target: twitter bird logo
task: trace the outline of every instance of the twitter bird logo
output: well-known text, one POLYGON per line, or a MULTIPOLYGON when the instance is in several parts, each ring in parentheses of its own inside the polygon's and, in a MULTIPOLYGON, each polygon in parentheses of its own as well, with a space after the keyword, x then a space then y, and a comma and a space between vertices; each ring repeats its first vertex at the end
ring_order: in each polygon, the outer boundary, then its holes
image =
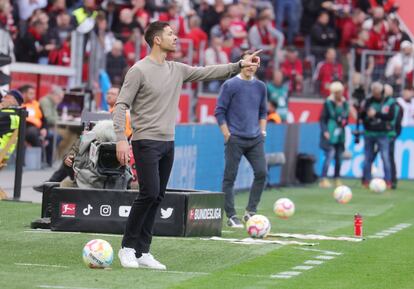
POLYGON ((162 219, 166 219, 170 218, 173 212, 173 208, 168 208, 164 210, 165 209, 161 208, 161 217, 162 219))

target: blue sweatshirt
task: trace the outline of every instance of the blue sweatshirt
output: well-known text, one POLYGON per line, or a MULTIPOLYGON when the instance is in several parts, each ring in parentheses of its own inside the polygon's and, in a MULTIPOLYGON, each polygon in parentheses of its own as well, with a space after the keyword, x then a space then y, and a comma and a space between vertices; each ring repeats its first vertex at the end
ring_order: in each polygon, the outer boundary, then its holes
POLYGON ((226 123, 231 134, 237 136, 247 138, 255 138, 261 134, 259 120, 267 118, 267 92, 266 85, 261 81, 255 78, 251 80, 244 80, 239 77, 241 76, 236 76, 226 81, 225 81, 221 88, 217 104, 215 111, 215 115, 220 126, 226 123))

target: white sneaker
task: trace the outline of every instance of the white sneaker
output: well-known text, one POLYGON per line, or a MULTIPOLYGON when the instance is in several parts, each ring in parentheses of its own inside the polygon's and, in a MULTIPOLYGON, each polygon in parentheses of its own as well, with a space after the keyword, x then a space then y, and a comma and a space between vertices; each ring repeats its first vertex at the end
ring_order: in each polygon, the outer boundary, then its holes
POLYGON ((118 256, 120 260, 121 266, 125 268, 139 268, 139 263, 138 265, 137 259, 135 255, 135 249, 131 248, 121 248, 118 253, 118 256))
POLYGON ((139 266, 152 269, 161 270, 166 270, 166 266, 161 263, 154 258, 152 254, 148 253, 143 253, 141 257, 137 259, 139 266))

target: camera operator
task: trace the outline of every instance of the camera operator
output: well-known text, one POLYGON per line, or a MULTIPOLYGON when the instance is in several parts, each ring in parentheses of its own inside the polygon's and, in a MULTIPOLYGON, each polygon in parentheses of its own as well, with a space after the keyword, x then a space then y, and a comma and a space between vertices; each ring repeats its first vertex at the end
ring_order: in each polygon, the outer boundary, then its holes
POLYGON ((391 169, 389 153, 390 145, 389 133, 392 129, 392 123, 394 116, 394 105, 395 101, 393 98, 384 96, 384 85, 379 82, 374 82, 371 86, 371 90, 372 96, 363 103, 360 112, 360 118, 363 124, 365 132, 365 147, 364 149, 365 159, 362 183, 364 187, 368 187, 371 179, 371 169, 375 154, 375 144, 377 146, 383 161, 385 179, 388 188, 391 188, 391 169))
POLYGON ((325 154, 325 158, 321 175, 322 179, 319 184, 320 187, 325 188, 331 187, 331 184, 327 178, 327 174, 329 166, 333 158, 335 159, 335 169, 334 174, 336 186, 341 186, 341 181, 339 180, 343 151, 344 153, 345 135, 345 127, 348 123, 349 111, 349 105, 344 96, 343 97, 344 87, 341 82, 336 81, 336 82, 331 83, 330 88, 331 93, 325 102, 320 120, 321 134, 320 146, 325 154))

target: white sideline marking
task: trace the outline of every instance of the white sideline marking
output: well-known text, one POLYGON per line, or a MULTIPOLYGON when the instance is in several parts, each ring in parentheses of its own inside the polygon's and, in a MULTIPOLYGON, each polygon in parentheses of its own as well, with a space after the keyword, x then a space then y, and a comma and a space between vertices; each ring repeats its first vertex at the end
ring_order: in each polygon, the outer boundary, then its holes
POLYGON ((311 265, 319 265, 324 263, 324 261, 316 260, 308 260, 304 262, 304 264, 311 265))
POLYGON ((320 255, 313 258, 324 260, 331 260, 335 258, 334 256, 322 255, 320 255))
POLYGON ((327 255, 337 255, 337 256, 342 255, 342 253, 338 252, 323 250, 307 248, 297 247, 294 248, 306 251, 309 251, 320 252, 327 255))
POLYGON ((373 235, 368 236, 368 238, 375 238, 380 239, 389 236, 409 227, 413 225, 409 223, 401 223, 394 226, 376 233, 373 235))
POLYGON ((370 235, 372 236, 368 236, 368 238, 375 238, 380 239, 384 238, 384 236, 370 235))
POLYGON ((50 285, 39 285, 35 287, 40 288, 46 288, 63 289, 102 289, 104 288, 99 288, 83 287, 72 287, 66 286, 50 285))
POLYGON ((282 275, 277 274, 269 276, 272 278, 287 279, 291 278, 293 276, 287 275, 282 275))
POLYGON ((301 265, 299 266, 294 267, 291 269, 296 270, 309 270, 315 267, 313 266, 307 266, 301 265))
POLYGON ((286 272, 281 272, 276 275, 282 275, 293 276, 297 276, 301 274, 303 272, 293 271, 284 271, 286 272))
POLYGON ((160 270, 151 270, 158 273, 164 273, 181 274, 198 275, 210 275, 210 273, 204 272, 193 272, 177 271, 170 271, 166 270, 168 271, 160 270))
POLYGON ((20 266, 28 266, 45 267, 62 268, 69 268, 68 266, 58 265, 41 264, 22 263, 14 263, 15 265, 20 266))
POLYGON ((386 233, 392 234, 396 233, 400 231, 400 229, 394 230, 396 229, 387 229, 389 230, 385 230, 381 232, 386 233))

